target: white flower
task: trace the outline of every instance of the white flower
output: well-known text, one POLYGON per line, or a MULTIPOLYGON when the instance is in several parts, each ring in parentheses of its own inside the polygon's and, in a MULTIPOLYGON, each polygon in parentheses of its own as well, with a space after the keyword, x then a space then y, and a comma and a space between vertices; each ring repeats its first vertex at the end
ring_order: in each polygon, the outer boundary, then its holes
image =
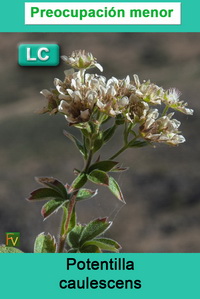
POLYGON ((66 84, 63 83, 65 82, 63 82, 59 79, 55 78, 54 80, 54 84, 59 93, 64 95, 65 93, 66 88, 66 84))
POLYGON ((90 115, 89 109, 87 109, 83 111, 80 111, 80 116, 83 121, 87 121, 89 119, 90 115))
POLYGON ((128 106, 129 102, 129 98, 126 96, 122 97, 121 99, 119 99, 118 103, 119 101, 119 105, 120 107, 124 107, 128 106))
POLYGON ((121 80, 119 80, 115 77, 111 77, 107 82, 107 84, 105 80, 100 83, 99 88, 98 95, 97 106, 100 110, 106 114, 112 116, 110 117, 115 117, 120 114, 125 115, 123 116, 127 115, 128 108, 130 103, 129 99, 134 89, 134 87, 130 82, 130 78, 128 75, 127 77, 121 80))
POLYGON ((71 123, 77 123, 84 122, 88 121, 95 105, 99 98, 100 100, 100 88, 103 84, 103 88, 106 84, 105 81, 105 77, 99 76, 92 74, 88 74, 84 75, 84 72, 80 71, 69 74, 70 78, 65 78, 64 82, 68 82, 69 83, 64 83, 56 78, 55 83, 57 89, 59 93, 59 99, 62 101, 59 107, 59 111, 65 115, 67 120, 71 123))
POLYGON ((44 97, 49 98, 53 95, 52 94, 49 90, 45 89, 44 88, 41 92, 40 90, 40 95, 41 93, 44 97))
POLYGON ((156 108, 155 110, 151 110, 148 114, 146 120, 142 126, 140 128, 141 135, 147 140, 151 141, 152 142, 164 143, 175 146, 181 143, 185 142, 185 138, 181 135, 179 134, 180 132, 178 129, 181 123, 177 120, 176 119, 172 119, 173 114, 175 113, 171 113, 165 116, 158 118, 158 112, 156 108))
POLYGON ((86 69, 96 67, 102 72, 103 70, 102 66, 98 63, 97 62, 96 58, 94 58, 92 54, 88 52, 85 52, 85 50, 80 50, 72 52, 71 56, 61 56, 61 57, 63 60, 74 68, 81 69, 86 69))
POLYGON ((58 111, 58 106, 60 102, 59 95, 59 93, 54 89, 50 91, 46 89, 44 89, 40 92, 48 101, 47 105, 41 110, 40 109, 39 113, 44 113, 49 112, 51 114, 56 114, 58 111))
POLYGON ((136 75, 134 75, 134 81, 136 89, 135 94, 137 96, 142 100, 148 103, 153 104, 160 105, 164 92, 163 88, 156 85, 148 80, 149 81, 145 81, 142 83, 140 83, 139 77, 136 75))
POLYGON ((64 113, 62 114, 67 114, 69 107, 69 105, 66 101, 62 100, 59 105, 58 108, 59 112, 64 113))
POLYGON ((146 118, 145 127, 146 131, 147 130, 152 126, 155 121, 159 116, 159 114, 158 109, 151 109, 151 111, 150 109, 146 118))
POLYGON ((149 110, 149 106, 146 102, 139 99, 135 94, 136 93, 132 93, 132 94, 129 99, 129 104, 128 108, 129 110, 129 114, 128 120, 132 122, 139 122, 143 121, 146 117, 147 113, 149 110))
POLYGON ((75 104, 77 103, 67 103, 66 101, 62 100, 57 110, 65 115, 65 117, 69 123, 74 124, 86 122, 89 120, 91 113, 89 109, 84 109, 84 106, 81 105, 81 103, 75 104))
POLYGON ((188 108, 186 108, 188 104, 181 101, 179 99, 181 95, 181 93, 178 89, 174 88, 167 90, 164 94, 163 100, 162 100, 165 105, 173 109, 181 112, 188 115, 193 115, 193 110, 188 108))

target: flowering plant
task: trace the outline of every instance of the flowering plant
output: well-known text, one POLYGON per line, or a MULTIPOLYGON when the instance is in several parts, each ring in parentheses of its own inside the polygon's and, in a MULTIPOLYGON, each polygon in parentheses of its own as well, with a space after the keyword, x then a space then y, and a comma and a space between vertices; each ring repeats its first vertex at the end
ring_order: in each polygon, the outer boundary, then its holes
POLYGON ((36 178, 43 187, 31 192, 28 201, 41 200, 47 200, 43 207, 41 212, 44 219, 50 216, 59 209, 63 209, 63 217, 58 241, 50 235, 40 234, 35 240, 34 252, 100 252, 104 251, 118 252, 121 247, 116 241, 100 236, 113 224, 106 218, 93 220, 86 225, 82 225, 77 222, 76 207, 79 201, 85 200, 93 197, 97 194, 97 190, 93 191, 84 187, 87 181, 107 187, 121 202, 126 203, 117 181, 109 174, 113 172, 122 172, 128 169, 123 167, 115 160, 122 152, 130 148, 141 147, 163 143, 172 146, 176 146, 186 141, 179 130, 180 122, 174 118, 174 113, 168 110, 175 110, 189 115, 193 115, 193 110, 188 108, 186 103, 180 100, 180 92, 175 88, 166 90, 149 81, 140 82, 138 76, 134 75, 132 81, 129 76, 123 79, 111 78, 107 80, 104 76, 88 73, 87 69, 97 68, 103 72, 102 67, 92 55, 83 51, 74 51, 70 57, 62 56, 63 61, 72 67, 65 71, 64 80, 54 79, 55 88, 51 90, 44 89, 40 92, 47 100, 47 106, 42 109, 41 113, 58 114, 63 114, 69 125, 79 129, 81 136, 80 140, 65 130, 64 135, 74 143, 83 157, 84 165, 82 170, 74 169, 76 177, 71 184, 64 184, 54 178, 48 177, 36 178), (123 145, 119 150, 107 159, 101 160, 100 152, 105 144, 111 140, 115 132, 122 125, 124 129, 122 135, 123 145))

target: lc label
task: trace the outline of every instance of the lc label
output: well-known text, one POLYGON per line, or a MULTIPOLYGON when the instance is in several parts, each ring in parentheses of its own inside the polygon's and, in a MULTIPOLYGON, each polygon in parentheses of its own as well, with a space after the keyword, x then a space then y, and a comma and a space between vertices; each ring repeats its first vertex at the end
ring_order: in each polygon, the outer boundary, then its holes
POLYGON ((60 50, 59 45, 55 44, 20 44, 18 48, 18 61, 19 65, 24 66, 56 66, 58 65, 60 60, 59 58, 60 50))

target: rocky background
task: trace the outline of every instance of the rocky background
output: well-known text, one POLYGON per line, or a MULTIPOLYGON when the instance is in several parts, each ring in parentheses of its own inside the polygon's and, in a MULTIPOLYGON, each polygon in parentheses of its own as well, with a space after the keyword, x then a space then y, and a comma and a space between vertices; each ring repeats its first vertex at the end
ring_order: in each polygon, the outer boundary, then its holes
MULTIPOLYGON (((63 117, 57 116, 39 115, 33 112, 38 110, 44 105, 45 101, 39 93, 41 89, 53 87, 53 77, 63 79, 64 63, 57 67, 20 67, 17 62, 17 48, 19 43, 58 43, 61 47, 61 54, 69 54, 76 49, 85 49, 93 53, 104 67, 104 75, 122 78, 127 75, 138 74, 141 79, 148 79, 165 88, 176 87, 182 92, 182 99, 189 102, 189 107, 195 110, 194 116, 188 116, 177 113, 176 117, 182 122, 181 129, 188 142, 174 148, 162 145, 140 149, 130 149, 119 157, 118 161, 123 161, 123 165, 130 167, 129 171, 115 176, 122 188, 127 204, 123 206, 109 191, 101 187, 96 198, 79 204, 78 209, 79 221, 83 223, 97 217, 109 216, 115 222, 106 236, 114 238, 122 245, 122 252, 200 252, 200 141, 199 137, 200 121, 200 102, 199 98, 200 90, 200 33, 194 33, 10 33, 0 33, 0 134, 1 138, 0 147, 0 243, 5 243, 5 232, 21 231, 21 249, 27 252, 32 252, 35 236, 43 231, 57 235, 61 216, 60 212, 43 222, 40 212, 42 203, 29 203, 25 199, 32 190, 39 187, 34 180, 34 176, 53 176, 65 183, 73 180, 73 167, 81 167, 82 161, 78 152, 62 133, 62 129, 67 129, 67 123, 63 117)), ((120 132, 116 135, 112 144, 107 146, 106 153, 111 155, 120 145, 120 132)), ((69 128, 72 132, 76 134, 76 130, 69 128)))

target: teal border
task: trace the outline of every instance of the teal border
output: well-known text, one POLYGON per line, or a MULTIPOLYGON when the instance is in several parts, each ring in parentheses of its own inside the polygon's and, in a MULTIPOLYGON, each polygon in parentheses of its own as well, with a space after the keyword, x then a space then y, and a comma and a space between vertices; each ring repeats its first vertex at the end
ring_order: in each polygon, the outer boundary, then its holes
POLYGON ((0 32, 200 32, 200 20, 199 16, 200 6, 200 1, 196 0, 185 0, 179 1, 175 0, 167 1, 160 1, 156 0, 152 1, 148 0, 144 1, 128 1, 130 0, 122 1, 102 1, 94 1, 97 2, 141 2, 181 2, 182 10, 182 21, 181 25, 24 25, 24 3, 27 2, 95 2, 91 0, 84 1, 82 0, 72 1, 64 1, 62 0, 58 1, 46 0, 36 1, 26 0, 28 1, 20 0, 10 0, 2 3, 1 5, 0 32))
POLYGON ((78 298, 97 299, 107 298, 146 299, 195 299, 200 298, 199 278, 200 260, 200 254, 162 253, 111 254, 106 254, 11 254, 0 254, 1 272, 1 294, 2 298, 12 298, 29 299, 42 298, 55 299, 78 298), (100 279, 109 280, 141 280, 143 286, 139 289, 60 289, 59 284, 60 280, 71 280, 69 279, 80 280, 84 279, 88 276, 91 279, 102 280, 100 279), (100 261, 118 258, 124 258, 134 262, 134 270, 77 270, 76 266, 68 270, 66 268, 66 260, 68 257, 77 259, 77 261, 86 261, 87 259, 100 261))

